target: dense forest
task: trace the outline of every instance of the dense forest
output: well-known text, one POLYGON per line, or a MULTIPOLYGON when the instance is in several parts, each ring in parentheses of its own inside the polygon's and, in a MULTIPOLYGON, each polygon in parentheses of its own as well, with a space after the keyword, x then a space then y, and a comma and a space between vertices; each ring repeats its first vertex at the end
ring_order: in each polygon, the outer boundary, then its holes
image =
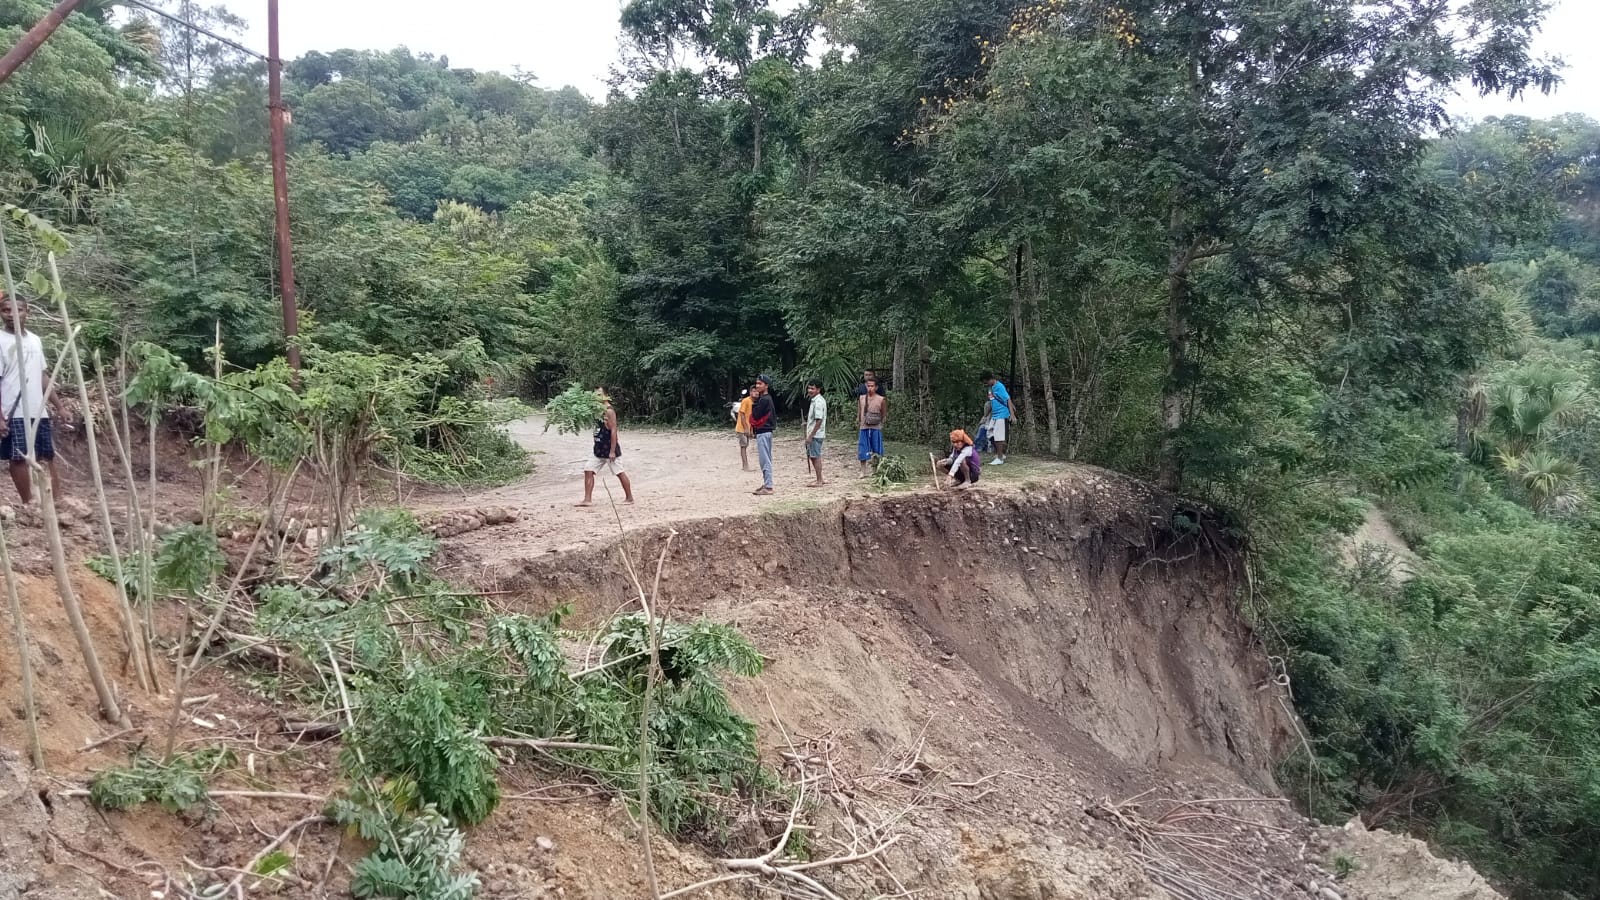
MULTIPOLYGON (((407 469, 425 477, 494 477, 516 467, 485 400, 510 393, 538 401, 571 381, 608 387, 629 415, 676 422, 716 411, 759 371, 778 374, 792 397, 810 376, 843 391, 864 365, 884 372, 902 410, 893 438, 920 441, 977 417, 980 370, 1007 372, 1021 413, 1014 449, 1107 465, 1205 499, 1226 512, 1251 551, 1250 610, 1285 667, 1308 739, 1284 765, 1285 782, 1315 815, 1410 829, 1466 856, 1520 897, 1600 894, 1600 484, 1600 123, 1580 116, 1453 123, 1445 109, 1455 90, 1510 94, 1551 89, 1560 71, 1530 49, 1545 3, 1529 0, 1372 4, 1346 0, 817 0, 781 14, 766 0, 631 0, 621 12, 625 52, 604 102, 409 50, 313 52, 285 65, 294 239, 307 352, 378 379, 407 369, 407 469), (1371 549, 1342 561, 1339 542, 1378 507, 1418 557, 1406 563, 1371 549)), ((12 206, 5 233, 18 277, 38 286, 43 251, 55 247, 85 345, 109 355, 146 341, 206 370, 219 333, 227 365, 245 373, 281 355, 262 62, 226 44, 133 9, 90 3, 0 90, 0 198, 12 206)), ((10 44, 46 10, 44 0, 0 0, 0 40, 10 44)), ((216 33, 237 34, 242 23, 223 9, 183 1, 174 11, 216 33)))

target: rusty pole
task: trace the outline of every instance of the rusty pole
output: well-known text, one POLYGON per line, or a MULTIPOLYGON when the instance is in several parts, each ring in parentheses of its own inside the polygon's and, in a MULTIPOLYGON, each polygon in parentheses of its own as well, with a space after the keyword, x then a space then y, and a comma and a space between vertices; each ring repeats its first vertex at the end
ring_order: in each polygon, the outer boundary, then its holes
POLYGON ((280 272, 280 283, 287 358, 292 370, 298 372, 301 365, 300 351, 296 342, 298 331, 298 316, 288 201, 285 125, 287 114, 282 97, 282 60, 279 47, 278 0, 268 0, 268 55, 270 148, 275 197, 276 227, 280 272))
POLYGON ((27 32, 23 36, 19 42, 0 59, 0 83, 6 81, 59 27, 74 10, 82 4, 83 0, 62 0, 27 32))

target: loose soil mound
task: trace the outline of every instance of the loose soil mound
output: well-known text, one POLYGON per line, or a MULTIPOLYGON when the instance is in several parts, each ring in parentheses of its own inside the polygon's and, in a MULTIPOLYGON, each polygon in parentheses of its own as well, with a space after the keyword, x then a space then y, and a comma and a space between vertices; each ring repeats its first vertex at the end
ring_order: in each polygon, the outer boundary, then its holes
MULTIPOLYGON (((1303 856, 1312 830, 1275 798, 1271 764, 1293 739, 1287 707, 1251 634, 1235 613, 1239 559, 1208 513, 1106 472, 1076 471, 1068 478, 1035 488, 837 500, 823 507, 661 525, 582 551, 509 559, 495 519, 448 538, 444 562, 453 577, 474 579, 499 605, 538 613, 570 602, 580 622, 599 623, 637 598, 619 549, 648 577, 670 539, 662 592, 668 616, 723 621, 746 633, 769 659, 766 675, 729 685, 739 709, 756 721, 770 763, 815 785, 813 846, 849 847, 867 823, 896 822, 901 839, 879 857, 815 873, 841 897, 912 896, 966 900, 1140 900, 1185 896, 1185 878, 1227 888, 1208 897, 1366 897, 1303 856), (1209 861, 1173 855, 1193 843, 1214 848, 1209 861)), ((176 817, 156 809, 100 814, 68 792, 139 744, 163 740, 171 697, 139 693, 123 670, 113 595, 85 571, 79 581, 91 627, 124 698, 133 731, 85 752, 121 727, 100 721, 52 587, 29 550, 23 596, 38 669, 49 778, 27 774, 20 752, 0 759, 0 800, 10 828, 0 842, 0 898, 146 897, 192 866, 239 867, 284 826, 317 809, 315 800, 228 798, 215 816, 176 817)), ((506 803, 468 838, 467 858, 489 899, 646 897, 637 829, 623 801, 559 785, 530 768, 507 767, 506 803)), ((189 691, 210 698, 187 710, 178 739, 186 745, 230 745, 242 763, 219 787, 328 794, 337 747, 280 735, 284 710, 240 677, 212 671, 189 691)), ((348 868, 364 849, 332 828, 311 827, 287 845, 294 873, 249 895, 344 897, 348 868)), ((725 875, 726 868, 697 847, 655 841, 663 890, 725 875)), ((23 749, 13 655, 2 655, 0 690, 12 715, 0 722, 0 747, 23 749)), ((757 830, 723 836, 737 852, 760 856, 778 836, 757 830)), ((694 893, 712 899, 760 896, 751 883, 725 883, 694 893)))

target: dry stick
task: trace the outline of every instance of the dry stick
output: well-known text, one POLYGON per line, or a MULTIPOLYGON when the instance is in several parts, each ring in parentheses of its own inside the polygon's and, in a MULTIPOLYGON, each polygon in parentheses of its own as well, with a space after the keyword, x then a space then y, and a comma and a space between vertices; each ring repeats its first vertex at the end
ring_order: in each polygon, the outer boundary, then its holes
MULTIPOLYGON (((163 759, 170 760, 175 749, 177 729, 182 710, 186 704, 185 692, 190 681, 202 662, 205 650, 216 633, 227 610, 229 600, 238 589, 259 546, 268 523, 265 517, 258 525, 254 538, 240 566, 226 591, 217 598, 217 606, 191 657, 180 644, 177 664, 172 711, 169 715, 167 741, 163 759)), ((292 486, 299 469, 298 462, 284 486, 285 492, 292 486)), ((180 634, 188 636, 190 620, 186 613, 184 626, 180 634)), ((276 498, 269 496, 269 508, 276 504, 276 498)))
MULTIPOLYGON (((39 465, 34 454, 35 430, 40 419, 36 417, 26 427, 28 467, 40 476, 40 497, 50 555, 59 594, 97 696, 103 717, 113 723, 123 723, 124 717, 102 667, 91 635, 85 623, 75 589, 71 582, 54 496, 55 486, 49 468, 39 465)), ((68 351, 72 352, 78 329, 68 329, 67 337, 68 351)), ((15 344, 19 349, 18 371, 22 369, 20 351, 23 335, 18 335, 15 344)), ((23 397, 27 393, 23 384, 23 397)))
POLYGON ((646 863, 646 872, 652 898, 659 900, 661 894, 650 841, 649 778, 651 740, 649 723, 655 687, 662 674, 660 659, 659 631, 654 612, 655 601, 659 598, 660 585, 665 562, 677 532, 671 529, 660 554, 651 595, 648 600, 641 587, 640 600, 645 615, 651 655, 641 704, 640 721, 640 802, 641 841, 646 863))
MULTIPOLYGON (((209 525, 216 512, 219 494, 221 490, 221 465, 222 443, 213 443, 213 451, 210 463, 210 490, 205 500, 205 523, 209 525)), ((215 321, 214 366, 214 380, 220 384, 223 374, 223 364, 220 319, 215 321)))
POLYGON ((242 882, 249 875, 255 874, 254 869, 275 850, 290 839, 298 830, 312 824, 331 822, 326 815, 320 814, 304 817, 293 823, 255 855, 228 884, 222 894, 235 893, 240 900, 244 900, 245 896, 242 882))
MULTIPOLYGON (((149 647, 139 636, 140 632, 124 578, 121 555, 115 536, 99 458, 94 415, 90 405, 89 393, 80 355, 75 341, 69 341, 66 354, 76 381, 78 397, 83 414, 90 472, 98 505, 100 530, 110 558, 114 585, 121 614, 124 640, 141 688, 147 692, 152 689, 151 671, 154 662, 145 654, 149 647)), ((47 257, 51 282, 64 328, 71 330, 71 321, 59 275, 55 256, 52 251, 47 257)))
MULTIPOLYGON (((290 800, 317 803, 326 803, 328 798, 324 796, 297 792, 260 791, 254 790, 233 790, 220 789, 207 791, 207 796, 214 799, 249 799, 272 800, 290 800)), ((71 789, 53 793, 57 796, 72 798, 86 798, 91 796, 91 790, 71 789)))
MULTIPOLYGON (((115 450, 123 468, 128 494, 130 552, 136 552, 139 562, 140 592, 144 602, 143 637, 147 657, 151 659, 151 676, 154 690, 160 690, 159 668, 154 665, 154 626, 153 622, 154 592, 153 565, 149 548, 144 514, 137 495, 137 483, 132 466, 131 454, 132 438, 125 393, 120 396, 120 422, 115 414, 99 353, 95 352, 96 377, 103 402, 111 419, 115 450), (138 543, 136 551, 133 544, 136 539, 138 543)), ((119 357, 119 377, 126 386, 125 354, 119 357)), ((152 505, 151 518, 153 529, 154 509, 152 505)))
POLYGON ((44 761, 38 728, 32 663, 27 628, 25 623, 15 576, 12 568, 3 526, 0 526, 0 565, 3 569, 8 602, 14 626, 14 634, 19 656, 23 701, 31 758, 35 769, 44 770, 44 761))

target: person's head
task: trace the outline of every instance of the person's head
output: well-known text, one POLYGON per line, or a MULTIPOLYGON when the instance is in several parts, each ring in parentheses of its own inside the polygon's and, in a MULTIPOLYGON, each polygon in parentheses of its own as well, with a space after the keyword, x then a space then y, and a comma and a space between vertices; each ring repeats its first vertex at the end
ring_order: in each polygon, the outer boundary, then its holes
POLYGON ((0 290, 0 321, 7 330, 17 333, 24 332, 29 309, 27 302, 18 297, 13 307, 13 297, 0 290))
POLYGON ((964 430, 958 429, 950 433, 950 439, 953 450, 958 451, 962 448, 972 446, 974 442, 964 430))
POLYGON ((598 387, 595 392, 598 398, 607 406, 611 406, 612 401, 610 395, 604 387, 598 387))
POLYGON ((986 385, 992 387, 998 380, 994 373, 990 371, 984 371, 980 376, 980 381, 986 385))
POLYGON ((874 377, 868 377, 865 384, 868 395, 876 395, 878 392, 878 380, 874 377))
POLYGON ((771 386, 771 377, 767 375, 760 375, 756 381, 757 395, 760 396, 769 393, 771 386))
POLYGON ((820 380, 814 378, 807 381, 807 397, 815 397, 821 394, 823 390, 823 386, 820 380))
POLYGON ((876 379, 876 372, 872 369, 864 369, 862 377, 864 382, 870 380, 876 379))

